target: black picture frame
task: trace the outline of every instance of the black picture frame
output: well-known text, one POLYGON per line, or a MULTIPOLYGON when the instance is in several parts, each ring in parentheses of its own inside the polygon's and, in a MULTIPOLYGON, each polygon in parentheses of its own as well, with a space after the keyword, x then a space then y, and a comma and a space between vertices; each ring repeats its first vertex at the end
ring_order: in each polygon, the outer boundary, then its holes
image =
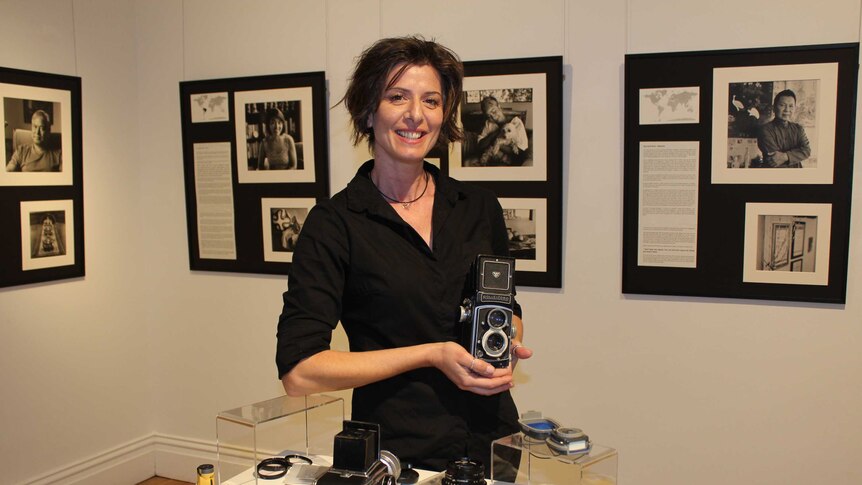
POLYGON ((2 139, 3 166, 0 170, 0 221, 4 222, 0 241, 0 288, 81 277, 85 276, 84 237, 81 77, 0 67, 0 116, 5 130, 2 139), (34 131, 34 125, 44 127, 34 131), (37 158, 34 151, 42 152, 37 158), (32 167, 39 171, 28 171, 32 167))
POLYGON ((465 61, 464 100, 459 108, 459 120, 465 132, 466 141, 453 144, 448 153, 431 152, 428 157, 439 164, 443 173, 463 181, 488 188, 500 198, 510 235, 510 248, 516 257, 516 285, 523 286, 562 288, 562 99, 563 65, 561 56, 531 58, 472 61, 465 61), (504 111, 505 120, 500 135, 482 133, 484 118, 480 101, 488 96, 493 96, 504 111), (504 142, 515 148, 499 147, 504 142), (483 147, 480 137, 488 143, 483 147), (535 233, 523 234, 521 230, 535 233))
MULTIPOLYGON (((859 49, 858 43, 807 46, 627 55, 625 61, 623 249, 622 292, 628 294, 678 295, 828 303, 845 303, 849 241, 850 211, 859 49), (648 166, 643 148, 681 143, 696 143, 691 188, 695 190, 694 205, 684 209, 695 209, 694 244, 686 248, 691 267, 638 263, 645 252, 640 243, 646 240, 648 216, 642 215, 647 207, 641 198, 656 174, 641 178, 641 170, 648 166), (814 269, 784 263, 780 273, 762 263, 764 234, 758 234, 758 221, 768 214, 818 222, 811 227, 807 252, 819 255, 814 269), (774 117, 772 103, 785 88, 794 92, 795 117, 790 120, 803 128, 810 138, 808 159, 799 155, 798 168, 772 167, 782 163, 792 167, 793 160, 772 159, 764 133, 774 117), (655 113, 677 112, 658 121, 655 113), (674 104, 657 105, 671 101, 669 95, 678 95, 674 104)), ((666 243, 669 251, 675 243, 666 243)))
POLYGON ((188 81, 180 82, 180 96, 190 270, 267 274, 285 274, 292 259, 293 243, 309 210, 316 202, 329 197, 326 88, 324 72, 310 72, 249 77, 188 81), (271 120, 279 133, 272 137, 267 125, 271 120))

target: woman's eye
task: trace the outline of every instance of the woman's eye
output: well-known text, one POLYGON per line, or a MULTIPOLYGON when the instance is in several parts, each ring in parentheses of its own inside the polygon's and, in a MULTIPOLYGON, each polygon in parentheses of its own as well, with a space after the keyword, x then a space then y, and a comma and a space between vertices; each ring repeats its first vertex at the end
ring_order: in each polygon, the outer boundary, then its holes
POLYGON ((388 100, 391 102, 399 102, 404 100, 405 99, 404 95, 403 95, 399 93, 395 93, 388 96, 388 100))
POLYGON ((430 98, 425 101, 428 106, 433 107, 435 108, 440 106, 441 102, 439 99, 434 98, 430 98))

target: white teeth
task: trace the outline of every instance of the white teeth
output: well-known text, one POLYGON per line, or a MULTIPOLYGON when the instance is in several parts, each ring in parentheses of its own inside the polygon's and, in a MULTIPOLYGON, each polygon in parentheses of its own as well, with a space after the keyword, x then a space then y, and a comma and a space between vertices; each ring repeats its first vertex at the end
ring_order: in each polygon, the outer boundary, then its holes
POLYGON ((411 139, 418 139, 423 135, 419 132, 407 131, 396 131, 396 133, 403 137, 411 139))

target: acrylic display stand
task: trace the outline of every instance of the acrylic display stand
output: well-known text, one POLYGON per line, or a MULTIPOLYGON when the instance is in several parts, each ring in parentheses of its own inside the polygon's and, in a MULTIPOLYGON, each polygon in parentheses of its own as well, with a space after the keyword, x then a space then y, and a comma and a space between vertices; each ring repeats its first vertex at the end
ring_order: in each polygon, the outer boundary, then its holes
POLYGON ((312 395, 303 397, 292 397, 284 396, 221 412, 217 416, 217 483, 221 485, 272 484, 273 480, 258 479, 254 470, 257 463, 266 458, 279 455, 285 452, 317 457, 332 457, 333 437, 342 430, 344 418, 344 403, 342 398, 324 395, 312 395))
POLYGON ((544 441, 535 440, 519 433, 493 441, 492 446, 493 458, 490 473, 490 477, 495 485, 513 484, 518 485, 617 485, 617 478, 618 455, 616 449, 594 444, 588 453, 573 455, 560 454, 550 449, 544 441))

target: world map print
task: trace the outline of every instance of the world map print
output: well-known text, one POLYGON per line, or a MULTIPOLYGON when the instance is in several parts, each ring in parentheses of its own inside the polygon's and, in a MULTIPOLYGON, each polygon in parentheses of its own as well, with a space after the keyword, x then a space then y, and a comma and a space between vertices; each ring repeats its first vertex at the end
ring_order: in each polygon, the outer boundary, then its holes
POLYGON ((229 119, 227 107, 228 93, 225 92, 221 93, 211 93, 195 94, 191 95, 191 114, 193 123, 228 121, 229 119))
POLYGON ((699 123, 699 106, 700 100, 699 87, 692 87, 655 88, 645 89, 640 89, 640 125, 659 124, 699 123))

